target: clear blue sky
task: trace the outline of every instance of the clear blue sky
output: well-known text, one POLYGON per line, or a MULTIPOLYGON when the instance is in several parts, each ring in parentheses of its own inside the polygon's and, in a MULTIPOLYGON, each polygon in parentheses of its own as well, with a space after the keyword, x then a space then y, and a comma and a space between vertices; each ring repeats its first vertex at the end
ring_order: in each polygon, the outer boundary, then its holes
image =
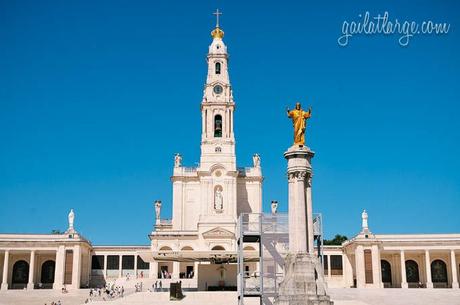
POLYGON ((370 229, 376 233, 423 233, 460 232, 460 95, 459 91, 460 9, 458 1, 382 1, 378 4, 367 1, 324 1, 320 4, 301 1, 18 1, 0 0, 0 232, 49 232, 53 229, 66 230, 68 210, 74 207, 76 214, 76 228, 95 244, 147 244, 154 217, 152 200, 163 199, 163 217, 171 216, 171 177, 174 153, 182 152, 185 165, 193 166, 199 159, 201 118, 199 109, 206 72, 205 56, 214 22, 212 12, 218 7, 224 12, 221 21, 230 55, 230 74, 236 103, 235 128, 237 143, 237 161, 240 166, 250 165, 252 153, 261 154, 264 177, 264 209, 268 212, 271 199, 280 200, 282 210, 287 211, 286 163, 282 154, 291 143, 291 124, 285 116, 285 106, 293 107, 296 100, 313 105, 313 117, 309 122, 307 143, 315 151, 313 191, 314 209, 323 213, 326 238, 338 233, 351 236, 359 231, 361 209, 368 209, 370 229), (398 46, 398 35, 353 37, 346 48, 337 44, 344 20, 358 20, 357 15, 366 11, 374 15, 388 11, 391 19, 446 22, 451 24, 450 34, 443 36, 416 36, 407 47, 398 46))

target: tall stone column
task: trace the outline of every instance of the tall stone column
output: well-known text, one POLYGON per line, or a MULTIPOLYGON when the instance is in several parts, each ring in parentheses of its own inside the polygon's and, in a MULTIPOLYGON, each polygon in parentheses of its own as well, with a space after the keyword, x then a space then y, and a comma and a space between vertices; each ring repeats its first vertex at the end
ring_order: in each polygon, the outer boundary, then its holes
POLYGON ((196 279, 198 274, 199 264, 200 264, 199 262, 195 262, 194 265, 194 271, 193 275, 195 275, 192 277, 196 279))
POLYGON ((137 253, 135 253, 134 258, 134 278, 137 278, 137 259, 138 261, 137 257, 137 253))
POLYGON ((29 290, 34 289, 34 279, 35 261, 35 250, 32 250, 30 254, 29 273, 29 278, 27 286, 28 291, 29 290))
POLYGON ((118 277, 121 278, 122 278, 122 255, 119 255, 119 272, 118 277))
POLYGON ((344 253, 343 255, 344 267, 344 276, 343 274, 344 287, 349 288, 351 288, 353 285, 353 270, 352 266, 351 261, 347 253, 344 253))
POLYGON ((62 289, 64 282, 65 261, 65 247, 64 245, 60 245, 57 250, 56 253, 55 275, 54 280, 53 289, 58 289, 56 290, 62 289))
POLYGON ((406 274, 405 259, 405 254, 404 250, 401 250, 400 255, 401 273, 401 288, 408 288, 407 278, 406 274))
POLYGON ((293 253, 312 253, 313 237, 312 205, 311 198, 311 186, 307 185, 311 177, 312 170, 311 165, 311 159, 315 154, 305 147, 291 147, 284 155, 288 162, 289 205, 288 209, 289 219, 289 251, 293 253))
POLYGON ((295 145, 290 148, 283 154, 288 162, 288 167, 289 205, 288 209, 289 221, 289 252, 285 259, 284 267, 285 273, 284 280, 280 283, 278 296, 275 300, 275 305, 298 305, 302 304, 315 305, 332 305, 330 298, 327 294, 324 276, 318 257, 313 254, 314 250, 313 243, 313 224, 311 190, 311 174, 312 176, 311 158, 315 155, 308 147, 295 145))
POLYGON ((451 256, 452 280, 452 288, 459 288, 458 275, 456 260, 455 251, 453 250, 452 249, 450 254, 451 256))
POLYGON ((79 245, 75 245, 73 249, 73 255, 72 276, 72 288, 76 289, 80 289, 81 277, 81 246, 79 245))
POLYGON ((430 254, 428 250, 425 250, 425 257, 426 275, 426 288, 433 288, 432 278, 431 273, 431 263, 430 254))
POLYGON ((107 255, 104 255, 104 260, 103 273, 104 279, 107 279, 107 255))
POLYGON ((1 290, 7 290, 8 288, 8 275, 9 269, 8 271, 9 259, 9 252, 7 249, 4 253, 4 257, 3 272, 2 277, 1 290))
POLYGON ((380 257, 379 246, 377 245, 372 245, 371 250, 372 261, 373 279, 374 287, 379 288, 383 288, 382 278, 381 273, 381 261, 380 257))
POLYGON ((157 279, 158 277, 158 262, 156 261, 151 261, 149 264, 149 278, 157 279))
POLYGON ((307 177, 306 182, 306 201, 307 219, 307 223, 308 241, 307 239, 308 247, 308 251, 310 254, 314 254, 314 239, 313 218, 312 197, 312 176, 311 172, 310 172, 307 177))
POLYGON ((175 279, 179 279, 180 267, 180 262, 176 261, 174 261, 173 264, 172 278, 175 279))
POLYGON ((357 288, 361 288, 365 286, 365 275, 364 254, 364 250, 362 245, 357 245, 356 249, 355 250, 355 258, 356 278, 356 284, 357 288))

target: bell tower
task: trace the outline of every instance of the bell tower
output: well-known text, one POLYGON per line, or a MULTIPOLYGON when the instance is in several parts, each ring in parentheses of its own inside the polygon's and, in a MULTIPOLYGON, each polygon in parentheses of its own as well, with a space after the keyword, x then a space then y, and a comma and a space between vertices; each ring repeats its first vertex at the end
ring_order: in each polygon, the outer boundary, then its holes
POLYGON ((218 163, 226 167, 228 171, 236 171, 235 141, 233 129, 233 115, 235 108, 228 70, 228 57, 227 48, 223 41, 224 32, 219 25, 219 16, 221 13, 217 10, 215 14, 217 18, 216 28, 210 33, 213 39, 208 52, 207 59, 208 69, 206 83, 204 87, 204 93, 201 105, 202 119, 202 131, 200 169, 208 171, 214 164, 218 163))

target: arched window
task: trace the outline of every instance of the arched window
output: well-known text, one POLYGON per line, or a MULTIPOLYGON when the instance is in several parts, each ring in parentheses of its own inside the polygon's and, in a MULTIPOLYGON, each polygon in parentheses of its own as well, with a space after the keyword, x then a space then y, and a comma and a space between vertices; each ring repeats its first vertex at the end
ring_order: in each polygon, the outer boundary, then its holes
POLYGON ((193 248, 189 246, 184 246, 181 250, 193 251, 193 248))
POLYGON ((217 245, 219 246, 215 246, 210 250, 217 251, 225 251, 225 248, 222 246, 221 246, 217 245))
POLYGON ((215 65, 215 74, 221 74, 221 64, 220 62, 216 62, 215 65))
POLYGON ((418 264, 413 260, 408 260, 405 262, 406 270, 406 281, 409 283, 419 283, 419 271, 418 264))
POLYGON ((390 283, 390 285, 392 281, 391 272, 391 266, 389 262, 385 260, 381 260, 381 266, 382 282, 385 283, 390 283))
POLYGON ((168 246, 164 246, 160 248, 159 251, 172 251, 172 249, 168 246))
POLYGON ((434 283, 447 283, 447 269, 446 265, 444 261, 437 259, 439 260, 435 260, 431 263, 431 267, 432 281, 434 283))
POLYGON ((13 266, 12 281, 13 284, 26 284, 28 283, 29 273, 29 263, 23 260, 21 260, 16 262, 13 266))
POLYGON ((214 119, 214 137, 222 137, 222 116, 220 115, 216 115, 214 119))
POLYGON ((50 284, 54 283, 55 267, 55 261, 51 260, 47 260, 42 264, 41 271, 41 283, 44 284, 50 284))

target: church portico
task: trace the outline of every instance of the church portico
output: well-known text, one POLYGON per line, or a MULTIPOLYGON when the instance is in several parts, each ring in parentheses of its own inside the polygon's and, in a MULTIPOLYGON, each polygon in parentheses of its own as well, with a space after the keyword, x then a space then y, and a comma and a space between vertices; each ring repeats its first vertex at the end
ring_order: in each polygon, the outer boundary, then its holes
MULTIPOLYGON (((30 240, 20 245, 10 245, 10 248, 0 247, 2 253, 0 266, 2 271, 1 276, 2 281, 1 286, 1 290, 12 289, 42 289, 51 288, 60 289, 64 287, 79 289, 83 279, 88 285, 89 271, 87 262, 89 257, 89 248, 81 245, 76 245, 47 247, 38 245, 30 245, 31 241, 35 236, 29 236, 25 238, 30 240), (84 247, 85 255, 81 252, 84 247), (82 266, 86 269, 82 273, 82 266)), ((43 239, 42 241, 37 243, 43 243, 43 239)))
MULTIPOLYGON (((356 237, 343 243, 342 247, 347 260, 351 261, 349 268, 353 269, 353 287, 375 287, 376 282, 386 288, 449 288, 458 289, 458 282, 460 266, 458 262, 460 249, 460 234, 373 234, 369 229, 367 222, 368 214, 364 211, 362 215, 362 230, 356 237), (376 281, 376 267, 380 273, 380 282, 376 281)), ((344 279, 345 287, 349 287, 350 281, 344 279)), ((325 253, 329 252, 325 247, 325 253)))

